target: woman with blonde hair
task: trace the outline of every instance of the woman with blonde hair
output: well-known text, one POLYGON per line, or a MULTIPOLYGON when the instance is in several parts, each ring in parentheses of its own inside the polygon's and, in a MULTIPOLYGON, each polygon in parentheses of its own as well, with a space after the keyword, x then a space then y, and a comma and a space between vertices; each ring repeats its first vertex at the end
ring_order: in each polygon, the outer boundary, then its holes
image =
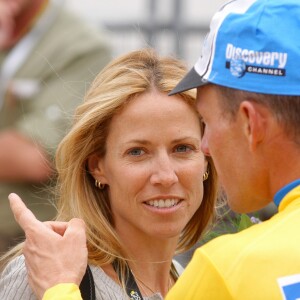
MULTIPOLYGON (((201 151, 201 136, 203 128, 195 107, 195 91, 190 91, 174 96, 167 96, 185 73, 187 68, 179 61, 172 58, 159 57, 153 50, 144 49, 121 56, 113 61, 97 76, 86 95, 84 102, 76 109, 73 126, 58 147, 56 157, 56 167, 58 176, 57 193, 57 221, 66 222, 74 218, 82 219, 85 224, 89 267, 95 283, 96 299, 125 299, 139 297, 145 299, 162 299, 177 279, 178 273, 172 259, 175 254, 183 253, 198 242, 213 217, 216 197, 216 174, 210 158, 205 158, 201 151), (128 286, 128 277, 133 279, 135 290, 128 286)), ((0 299, 18 299, 36 299, 26 279, 26 269, 23 256, 18 256, 8 264, 2 275, 0 283, 0 299)), ((28 272, 30 282, 35 290, 39 276, 28 272)), ((37 297, 41 298, 46 290, 37 292, 37 297)), ((27 267, 31 265, 28 256, 25 255, 27 267)), ((39 272, 46 272, 41 265, 39 272)), ((52 253, 54 262, 57 253, 52 253)))

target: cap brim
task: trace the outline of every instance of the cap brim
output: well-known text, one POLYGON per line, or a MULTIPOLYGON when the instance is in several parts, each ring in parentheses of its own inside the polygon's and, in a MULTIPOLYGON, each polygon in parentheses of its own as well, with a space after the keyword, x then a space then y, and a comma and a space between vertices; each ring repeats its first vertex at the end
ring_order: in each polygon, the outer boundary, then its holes
POLYGON ((170 96, 175 94, 189 90, 204 85, 208 83, 207 81, 203 81, 202 77, 195 71, 194 66, 185 76, 175 87, 168 95, 170 96))

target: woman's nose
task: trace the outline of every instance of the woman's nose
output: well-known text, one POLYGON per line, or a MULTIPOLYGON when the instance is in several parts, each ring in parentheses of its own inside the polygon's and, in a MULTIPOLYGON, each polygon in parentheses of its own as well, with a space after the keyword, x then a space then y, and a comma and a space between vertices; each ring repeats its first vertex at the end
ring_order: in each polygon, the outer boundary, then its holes
POLYGON ((153 169, 153 172, 150 180, 152 184, 160 184, 164 186, 170 186, 177 182, 178 182, 178 177, 176 173, 175 166, 175 162, 172 162, 172 160, 168 155, 164 155, 164 156, 157 159, 155 165, 153 169))

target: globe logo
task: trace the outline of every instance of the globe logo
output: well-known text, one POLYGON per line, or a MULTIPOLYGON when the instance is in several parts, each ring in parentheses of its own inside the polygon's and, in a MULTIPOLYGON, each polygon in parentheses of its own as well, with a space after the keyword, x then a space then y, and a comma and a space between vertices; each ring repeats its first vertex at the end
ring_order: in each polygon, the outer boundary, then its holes
POLYGON ((230 71, 232 75, 238 78, 244 76, 246 70, 246 66, 245 62, 241 59, 232 59, 230 63, 230 71))

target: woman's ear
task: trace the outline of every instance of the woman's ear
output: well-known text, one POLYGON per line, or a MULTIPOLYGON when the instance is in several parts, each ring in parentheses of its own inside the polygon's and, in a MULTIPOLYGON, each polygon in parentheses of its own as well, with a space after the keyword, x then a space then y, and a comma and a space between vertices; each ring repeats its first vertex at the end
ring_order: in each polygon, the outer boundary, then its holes
POLYGON ((206 181, 208 179, 209 173, 209 164, 207 159, 206 158, 205 156, 204 159, 204 170, 203 177, 203 181, 206 181))
POLYGON ((104 167, 103 162, 103 158, 101 158, 96 154, 92 154, 88 159, 88 169, 90 173, 94 178, 96 180, 102 183, 103 184, 107 184, 107 179, 106 179, 104 167))

